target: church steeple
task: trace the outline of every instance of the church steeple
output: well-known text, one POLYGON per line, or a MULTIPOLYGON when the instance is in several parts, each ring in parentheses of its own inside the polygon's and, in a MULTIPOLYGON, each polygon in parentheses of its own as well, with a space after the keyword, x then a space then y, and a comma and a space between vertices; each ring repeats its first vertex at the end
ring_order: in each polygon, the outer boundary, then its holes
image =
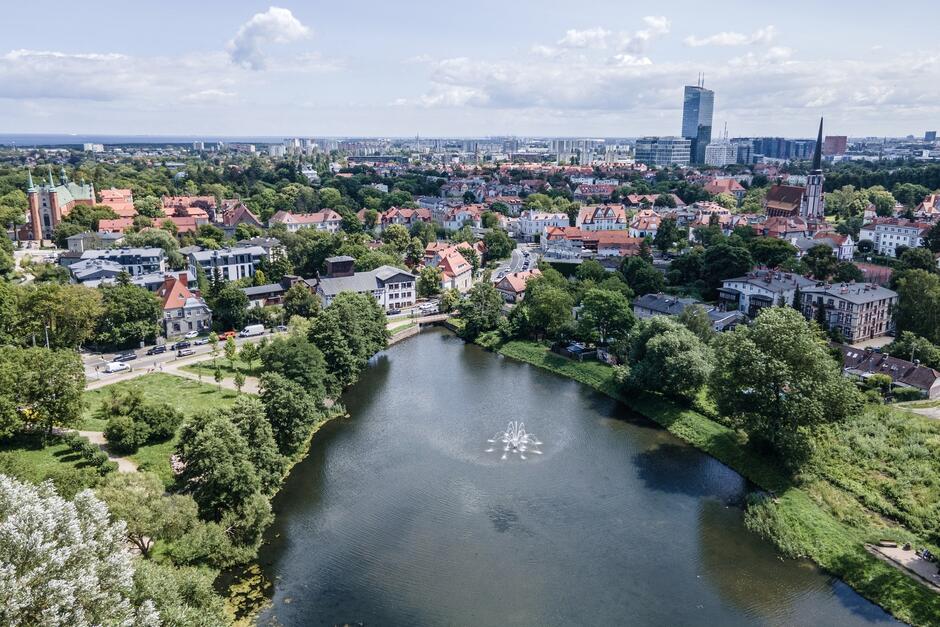
POLYGON ((28 168, 28 191, 31 190, 35 189, 35 187, 32 176, 31 169, 32 168, 28 168))
POLYGON ((814 172, 821 172, 821 154, 823 139, 823 119, 821 116, 819 126, 818 135, 815 147, 813 159, 812 170, 814 172))
POLYGON ((49 187, 55 187, 51 165, 49 166, 48 167, 48 181, 49 187))

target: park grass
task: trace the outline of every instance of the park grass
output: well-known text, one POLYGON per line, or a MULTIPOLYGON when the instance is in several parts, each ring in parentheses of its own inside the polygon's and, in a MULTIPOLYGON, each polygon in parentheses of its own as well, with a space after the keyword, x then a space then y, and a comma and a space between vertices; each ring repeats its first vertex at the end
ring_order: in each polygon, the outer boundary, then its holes
POLYGON ((203 410, 221 406, 228 406, 232 404, 237 395, 234 391, 224 389, 220 390, 209 379, 204 383, 164 373, 152 373, 85 392, 84 398, 85 404, 83 420, 77 428, 82 430, 103 431, 106 423, 94 416, 102 401, 106 399, 111 389, 123 390, 135 388, 141 391, 145 400, 149 402, 165 402, 187 415, 203 410))
MULTIPOLYGON (((576 380, 620 401, 658 423, 675 435, 726 464, 770 494, 753 494, 745 517, 748 526, 773 540, 787 556, 808 557, 901 620, 917 625, 940 625, 940 596, 867 552, 863 544, 888 539, 924 546, 925 542, 912 531, 881 515, 888 507, 878 507, 871 483, 875 467, 891 464, 876 458, 861 472, 852 469, 859 457, 872 454, 875 448, 852 448, 852 437, 844 448, 833 450, 828 458, 810 475, 796 483, 782 471, 779 464, 748 447, 739 433, 691 409, 684 408, 658 395, 642 392, 625 394, 617 384, 614 369, 598 362, 576 362, 550 352, 547 346, 531 342, 512 341, 503 345, 499 351, 504 355, 576 380), (833 481, 840 475, 854 479, 854 489, 844 488, 850 481, 833 481)), ((870 426, 865 423, 848 428, 850 434, 854 428, 870 426)), ((931 429, 923 424, 916 424, 914 429, 931 429)), ((884 447, 896 446, 896 442, 887 440, 884 447)), ((874 414, 873 421, 884 418, 874 414)), ((910 472, 901 479, 910 480, 910 472)))
POLYGON ((44 443, 41 434, 20 434, 0 444, 0 474, 13 476, 23 481, 38 483, 48 480, 52 480, 59 492, 69 498, 82 489, 96 486, 100 479, 100 475, 95 467, 76 453, 58 438, 54 437, 44 443))
POLYGON ((240 360, 236 360, 235 364, 236 368, 233 369, 229 360, 220 356, 217 360, 210 359, 183 366, 182 369, 196 374, 201 374, 205 377, 207 382, 210 383, 214 381, 215 369, 217 365, 225 378, 233 378, 237 370, 241 372, 247 377, 260 377, 263 372, 263 366, 260 360, 256 360, 249 365, 240 360))
POLYGON ((389 327, 389 332, 394 335, 395 334, 409 329, 415 327, 418 323, 412 320, 395 326, 389 327))
POLYGON ((138 465, 138 469, 142 472, 151 472, 159 476, 164 485, 168 487, 174 483, 175 479, 170 462, 170 457, 175 451, 178 438, 178 434, 169 440, 139 447, 137 451, 128 457, 138 465))

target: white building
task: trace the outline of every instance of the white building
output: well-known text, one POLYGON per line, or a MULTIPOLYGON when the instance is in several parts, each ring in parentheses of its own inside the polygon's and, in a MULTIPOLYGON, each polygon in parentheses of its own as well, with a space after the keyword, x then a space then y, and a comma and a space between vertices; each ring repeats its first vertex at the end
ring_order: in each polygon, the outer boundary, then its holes
POLYGON ((795 293, 798 288, 802 291, 815 286, 817 282, 797 274, 770 270, 755 270, 744 276, 724 280, 719 291, 719 302, 722 308, 729 311, 738 310, 754 318, 762 307, 777 306, 792 306, 795 293))
POLYGON ((111 262, 121 267, 123 271, 133 276, 157 272, 161 273, 165 272, 165 254, 162 248, 126 248, 95 250, 87 250, 82 253, 81 261, 96 260, 111 262))
POLYGON ((584 206, 579 212, 576 222, 576 226, 585 231, 608 230, 626 230, 628 226, 627 218, 625 209, 621 206, 606 205, 584 206))
POLYGON ((722 167, 723 166, 736 163, 737 159, 737 146, 731 143, 726 139, 710 143, 705 148, 705 165, 722 167))
POLYGON ((385 311, 400 309, 413 306, 416 300, 416 277, 406 271, 386 265, 367 272, 352 272, 354 261, 351 257, 334 257, 326 259, 327 276, 322 277, 317 287, 317 292, 324 306, 328 306, 339 293, 352 292, 371 295, 385 311))
POLYGON ((342 217, 337 212, 330 209, 326 209, 318 212, 306 214, 296 214, 285 211, 279 211, 272 216, 269 221, 269 226, 273 226, 279 224, 283 224, 289 232, 295 232, 302 228, 313 228, 331 233, 335 233, 340 230, 342 222, 342 217))
POLYGON ((929 223, 919 222, 896 218, 877 218, 862 227, 859 234, 860 241, 866 240, 873 241, 874 249, 878 254, 895 257, 896 247, 901 246, 912 248, 921 246, 924 238, 931 227, 929 223))
POLYGON ((211 279, 215 274, 217 269, 221 279, 229 281, 253 276, 260 261, 268 257, 268 253, 261 246, 247 246, 241 247, 212 250, 203 250, 192 252, 188 255, 189 261, 189 270, 192 276, 197 276, 197 266, 203 268, 207 278, 211 279))
POLYGON ((551 227, 565 227, 569 225, 569 219, 567 214, 562 212, 554 213, 550 213, 534 211, 523 211, 520 215, 516 224, 516 232, 527 239, 533 239, 536 235, 540 236, 545 229, 551 227))

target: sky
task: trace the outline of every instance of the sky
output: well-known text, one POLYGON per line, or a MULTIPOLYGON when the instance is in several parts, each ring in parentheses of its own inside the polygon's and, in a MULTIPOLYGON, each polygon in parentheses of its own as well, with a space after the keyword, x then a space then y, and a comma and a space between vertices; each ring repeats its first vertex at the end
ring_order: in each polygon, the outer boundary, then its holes
POLYGON ((90 0, 79 2, 6 2, 0 49, 0 133, 57 133, 316 136, 489 136, 498 135, 620 137, 679 134, 683 88, 704 72, 705 86, 716 91, 713 136, 727 123, 729 136, 814 137, 819 117, 826 116, 826 134, 858 136, 919 136, 940 126, 940 41, 929 32, 940 16, 940 4, 933 0, 826 2, 796 0, 786 3, 671 1, 476 1, 472 3, 444 3, 421 0, 334 2, 218 0, 141 2, 90 0))

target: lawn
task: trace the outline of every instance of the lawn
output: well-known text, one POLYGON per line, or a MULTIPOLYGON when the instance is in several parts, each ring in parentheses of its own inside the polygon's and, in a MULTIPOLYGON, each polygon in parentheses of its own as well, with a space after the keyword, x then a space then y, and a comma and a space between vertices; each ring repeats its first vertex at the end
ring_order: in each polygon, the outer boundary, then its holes
MULTIPOLYGON (((220 356, 214 363, 211 359, 184 366, 181 369, 198 374, 202 374, 208 383, 212 383, 214 379, 216 364, 225 378, 232 378, 236 372, 231 366, 231 361, 220 356)), ((236 360, 235 364, 238 370, 242 372, 246 377, 260 377, 263 372, 262 361, 256 360, 249 366, 240 360, 236 360)))
POLYGON ((417 325, 417 323, 413 321, 407 321, 395 326, 389 327, 389 333, 394 334, 409 329, 417 325))
POLYGON ((614 369, 598 362, 575 362, 551 353, 546 346, 528 342, 509 342, 500 349, 500 353, 576 380, 613 397, 655 421, 680 438, 715 457, 773 495, 754 494, 746 515, 748 526, 770 537, 787 555, 810 558, 900 619, 918 625, 940 625, 940 596, 867 553, 862 545, 884 538, 937 549, 926 540, 936 540, 936 522, 940 508, 940 462, 934 453, 940 444, 940 423, 910 416, 890 408, 869 407, 861 417, 822 433, 823 452, 797 483, 788 478, 773 461, 745 446, 740 434, 694 410, 680 406, 660 396, 642 392, 624 393, 615 382, 614 369))
POLYGON ((0 443, 0 473, 10 475, 22 480, 38 483, 50 478, 62 494, 69 498, 82 488, 95 486, 99 478, 97 470, 90 465, 57 439, 53 438, 47 446, 43 446, 41 436, 20 435, 12 439, 0 443))
POLYGON ((136 388, 141 390, 146 401, 155 402, 165 402, 188 415, 205 409, 232 404, 237 395, 233 390, 220 390, 212 383, 210 378, 204 383, 162 373, 153 373, 86 392, 84 396, 85 403, 84 418, 78 428, 82 430, 103 431, 106 423, 93 415, 112 389, 122 390, 130 388, 136 388))

